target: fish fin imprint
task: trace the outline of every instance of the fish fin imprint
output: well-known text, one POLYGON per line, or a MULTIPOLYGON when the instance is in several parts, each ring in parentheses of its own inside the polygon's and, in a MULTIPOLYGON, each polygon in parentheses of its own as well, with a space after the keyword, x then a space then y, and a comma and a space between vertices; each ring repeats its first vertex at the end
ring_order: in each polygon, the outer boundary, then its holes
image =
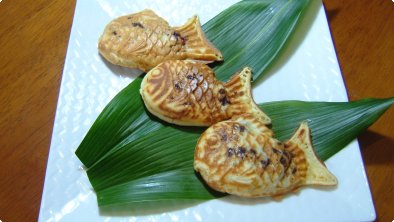
POLYGON ((291 139, 286 143, 287 145, 292 144, 296 144, 303 152, 308 165, 304 185, 313 185, 332 186, 337 184, 337 180, 335 176, 327 169, 324 163, 317 156, 313 148, 311 139, 310 130, 306 122, 302 122, 291 139))
POLYGON ((201 27, 199 20, 197 16, 194 16, 188 20, 183 26, 178 27, 174 27, 175 32, 173 33, 182 41, 182 45, 184 45, 184 50, 188 59, 202 61, 205 63, 209 63, 215 61, 222 61, 223 57, 221 53, 206 37, 201 27))
POLYGON ((240 72, 233 75, 231 79, 223 85, 226 89, 228 97, 226 102, 230 103, 229 104, 228 111, 228 116, 233 116, 242 115, 246 113, 250 114, 255 117, 260 119, 265 125, 271 125, 271 120, 257 105, 253 99, 252 94, 252 85, 251 87, 252 73, 251 68, 245 67, 240 72))

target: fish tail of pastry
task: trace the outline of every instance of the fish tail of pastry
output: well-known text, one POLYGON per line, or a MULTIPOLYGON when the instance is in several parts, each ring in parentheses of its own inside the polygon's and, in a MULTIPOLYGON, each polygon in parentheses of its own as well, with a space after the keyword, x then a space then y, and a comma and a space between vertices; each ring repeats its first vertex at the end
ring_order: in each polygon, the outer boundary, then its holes
MULTIPOLYGON (((307 167, 306 168, 305 180, 304 185, 315 185, 332 186, 337 184, 337 180, 335 176, 328 170, 324 163, 317 156, 312 146, 310 131, 307 122, 302 122, 297 130, 290 140, 285 144, 288 148, 294 145, 303 151, 303 158, 300 158, 306 160, 307 167)), ((300 152, 292 152, 296 160, 300 152)))
POLYGON ((230 80, 224 84, 228 98, 224 96, 224 101, 221 103, 229 103, 227 111, 228 116, 236 116, 240 115, 249 114, 259 119, 263 124, 267 125, 271 124, 271 120, 257 105, 253 99, 252 94, 252 88, 251 84, 252 76, 252 71, 250 67, 245 67, 239 72, 232 76, 230 80))
POLYGON ((184 50, 188 58, 195 60, 202 61, 207 63, 215 61, 220 61, 224 59, 220 51, 216 48, 214 46, 206 37, 201 27, 199 20, 197 16, 194 16, 188 20, 183 26, 175 28, 175 34, 180 41, 182 41, 182 45, 184 45, 184 50))

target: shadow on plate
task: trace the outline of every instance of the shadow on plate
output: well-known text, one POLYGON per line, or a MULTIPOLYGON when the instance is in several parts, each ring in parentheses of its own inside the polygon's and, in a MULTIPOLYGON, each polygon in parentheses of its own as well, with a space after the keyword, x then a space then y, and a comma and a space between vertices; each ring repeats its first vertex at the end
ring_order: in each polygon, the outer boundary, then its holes
POLYGON ((118 217, 139 216, 145 216, 164 213, 168 213, 172 211, 176 211, 192 207, 204 202, 200 200, 168 200, 162 201, 149 203, 137 204, 134 203, 129 205, 120 206, 100 207, 100 216, 114 216, 118 217))
POLYGON ((110 69, 112 73, 118 76, 123 77, 134 79, 143 74, 143 71, 136 69, 124 67, 117 65, 115 65, 106 60, 100 53, 98 53, 100 58, 106 66, 110 69))
POLYGON ((249 198, 244 198, 232 195, 229 195, 219 199, 222 201, 227 202, 232 204, 245 205, 250 205, 248 206, 255 205, 260 205, 267 204, 273 202, 280 202, 290 197, 291 196, 297 196, 302 195, 303 190, 306 189, 311 189, 323 191, 327 191, 327 192, 335 190, 337 186, 330 187, 320 186, 304 186, 297 191, 292 193, 287 194, 281 197, 272 198, 272 197, 249 198))

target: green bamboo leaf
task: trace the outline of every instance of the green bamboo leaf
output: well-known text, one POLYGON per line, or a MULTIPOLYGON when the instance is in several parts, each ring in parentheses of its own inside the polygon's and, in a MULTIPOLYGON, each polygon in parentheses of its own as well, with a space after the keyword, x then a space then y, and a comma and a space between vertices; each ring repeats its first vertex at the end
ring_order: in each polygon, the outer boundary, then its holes
MULTIPOLYGON (((309 0, 277 0, 273 1, 255 0, 240 2, 220 13, 203 26, 207 36, 224 54, 226 61, 220 64, 216 64, 215 70, 219 79, 226 80, 243 66, 248 65, 254 69, 255 78, 261 75, 263 70, 270 64, 289 37, 305 8, 309 0)), ((78 148, 75 154, 88 169, 110 153, 139 137, 163 127, 163 123, 150 115, 145 109, 143 102, 139 95, 139 88, 142 77, 139 77, 117 95, 105 108, 96 120, 78 148)))
MULTIPOLYGON (((150 133, 134 141, 130 144, 112 153, 88 170, 89 177, 98 196, 98 202, 100 206, 118 205, 149 202, 158 200, 185 199, 209 199, 216 198, 220 195, 205 187, 193 172, 193 155, 195 146, 201 132, 201 128, 183 128, 171 126, 150 133), (182 174, 186 172, 190 175, 182 174)), ((259 106, 272 118, 274 131, 279 139, 284 140, 289 139, 300 122, 307 120, 311 128, 314 147, 320 157, 326 159, 345 147, 348 143, 355 139, 357 135, 368 127, 382 115, 394 102, 394 97, 387 99, 366 99, 354 102, 316 102, 286 101, 265 103, 259 106)))
POLYGON ((298 125, 302 121, 307 120, 309 125, 312 130, 312 136, 314 147, 319 157, 324 160, 329 158, 339 151, 353 140, 364 130, 377 120, 394 102, 394 97, 387 99, 365 99, 353 102, 312 102, 290 101, 276 102, 266 103, 259 106, 273 119, 273 130, 279 139, 284 140, 289 139, 298 125))
POLYGON ((168 204, 167 200, 207 200, 224 196, 225 194, 217 192, 205 186, 205 184, 201 182, 195 174, 193 168, 189 166, 181 169, 167 171, 127 182, 113 186, 108 189, 105 189, 97 192, 98 203, 100 207, 117 206, 127 205, 135 207, 135 203, 141 205, 150 203, 163 201, 164 204, 168 204))
POLYGON ((202 128, 186 127, 168 126, 147 134, 131 142, 126 144, 115 151, 107 155, 106 158, 89 168, 87 172, 91 183, 96 191, 104 189, 111 186, 131 180, 133 180, 163 172, 189 167, 193 165, 194 146, 204 129, 202 128), (163 145, 167 148, 162 149, 163 145))
POLYGON ((248 66, 252 68, 255 81, 262 75, 264 70, 270 65, 288 39, 304 10, 310 1, 308 0, 291 0, 259 1, 243 1, 233 5, 205 24, 203 28, 208 38, 223 54, 225 62, 216 64, 214 68, 217 78, 223 81, 227 80, 242 67, 248 66))
POLYGON ((155 118, 146 111, 142 99, 139 94, 139 88, 143 77, 139 77, 117 94, 107 106, 102 111, 76 151, 76 154, 83 164, 88 168, 105 156, 123 144, 133 140, 139 137, 162 127, 162 124, 158 121, 151 121, 155 118))

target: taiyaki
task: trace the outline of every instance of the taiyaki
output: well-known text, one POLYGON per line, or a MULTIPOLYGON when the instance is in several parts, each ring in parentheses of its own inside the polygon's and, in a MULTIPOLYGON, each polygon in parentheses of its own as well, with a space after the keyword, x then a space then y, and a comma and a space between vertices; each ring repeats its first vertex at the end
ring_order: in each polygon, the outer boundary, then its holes
POLYGON ((207 63, 223 59, 221 52, 213 46, 205 36, 197 16, 192 17, 183 26, 177 27, 170 27, 168 23, 163 19, 150 10, 143 10, 141 12, 116 18, 108 24, 99 40, 98 48, 101 55, 114 64, 131 68, 137 68, 146 72, 160 63, 167 60, 174 59, 185 60, 183 59, 198 60, 207 63))
POLYGON ((200 173, 205 182, 212 188, 218 191, 244 197, 259 197, 270 196, 275 198, 279 198, 287 193, 298 190, 301 186, 310 185, 317 185, 332 186, 337 184, 337 180, 334 175, 330 173, 324 164, 316 155, 312 146, 309 127, 306 122, 302 123, 291 139, 284 143, 273 138, 273 133, 260 119, 248 114, 235 116, 230 120, 220 122, 213 125, 204 132, 197 143, 194 156, 194 167, 196 171, 200 173))
POLYGON ((235 74, 228 82, 224 83, 216 79, 213 70, 206 65, 201 63, 185 60, 171 60, 162 63, 149 71, 143 79, 141 84, 140 93, 148 110, 156 116, 165 121, 179 125, 198 126, 208 126, 220 121, 229 119, 234 115, 238 115, 244 113, 252 113, 262 119, 265 124, 269 124, 271 120, 258 107, 253 100, 251 92, 251 80, 252 76, 251 69, 246 67, 240 72, 235 74))

